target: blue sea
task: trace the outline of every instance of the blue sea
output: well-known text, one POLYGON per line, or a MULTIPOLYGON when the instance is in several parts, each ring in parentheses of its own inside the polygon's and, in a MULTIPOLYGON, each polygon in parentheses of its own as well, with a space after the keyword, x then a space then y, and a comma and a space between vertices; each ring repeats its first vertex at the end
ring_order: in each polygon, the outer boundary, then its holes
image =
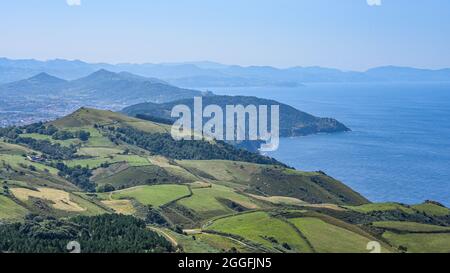
POLYGON ((209 88, 218 94, 255 96, 274 99, 315 115, 323 117, 334 117, 352 129, 349 133, 326 134, 282 139, 279 150, 269 155, 298 169, 309 171, 321 170, 342 181, 374 202, 393 201, 411 204, 420 203, 429 199, 438 201, 450 207, 450 83, 379 83, 361 84, 308 84, 304 87, 292 88, 265 87, 251 88, 209 88))

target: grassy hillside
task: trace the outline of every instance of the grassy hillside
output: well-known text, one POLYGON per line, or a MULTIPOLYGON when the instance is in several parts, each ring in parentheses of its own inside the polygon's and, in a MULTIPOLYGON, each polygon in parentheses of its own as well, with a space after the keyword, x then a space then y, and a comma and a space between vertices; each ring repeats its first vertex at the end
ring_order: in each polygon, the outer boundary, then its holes
POLYGON ((293 227, 286 223, 278 219, 272 217, 268 214, 264 212, 257 212, 253 213, 249 213, 217 220, 210 226, 206 229, 243 238, 250 241, 250 243, 260 245, 268 251, 281 252, 286 252, 293 251, 306 253, 312 251, 305 240, 301 237, 293 227), (282 244, 287 244, 290 246, 284 245, 282 244))
MULTIPOLYGON (((384 252, 411 251, 445 252, 450 218, 449 210, 432 201, 412 206, 395 203, 374 204, 342 183, 321 172, 304 172, 288 168, 281 163, 261 155, 239 150, 230 145, 210 140, 182 143, 170 140, 167 125, 137 119, 108 111, 83 108, 70 115, 50 123, 32 125, 25 127, 0 129, 0 223, 29 221, 27 215, 36 214, 44 218, 71 219, 82 215, 92 219, 100 215, 121 214, 140 219, 149 229, 156 232, 169 241, 178 251, 210 253, 225 252, 363 252, 367 252, 367 242, 380 241, 384 252), (423 250, 416 241, 426 244, 423 250)), ((44 248, 46 241, 38 241, 44 248)), ((8 232, 14 231, 7 225, 8 232)), ((28 242, 22 236, 21 242, 28 242)))
POLYGON ((132 188, 112 193, 112 199, 134 199, 139 202, 145 205, 149 205, 154 207, 158 207, 164 205, 180 198, 184 196, 188 196, 190 192, 187 186, 179 185, 157 185, 153 186, 144 186, 132 188))

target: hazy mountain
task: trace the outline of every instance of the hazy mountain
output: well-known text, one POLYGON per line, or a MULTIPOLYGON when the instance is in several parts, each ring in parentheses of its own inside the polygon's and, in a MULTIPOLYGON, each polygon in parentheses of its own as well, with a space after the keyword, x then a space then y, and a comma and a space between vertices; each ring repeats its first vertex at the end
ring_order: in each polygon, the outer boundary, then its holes
POLYGON ((209 61, 197 62, 171 63, 155 64, 148 63, 144 64, 136 64, 124 63, 115 65, 103 63, 88 63, 76 60, 72 61, 58 59, 48 61, 26 60, 12 60, 0 57, 0 83, 10 82, 28 78, 39 73, 44 72, 68 80, 72 80, 87 76, 96 71, 103 69, 114 72, 125 71, 146 77, 157 78, 177 86, 191 87, 236 86, 298 86, 304 83, 319 82, 375 82, 398 81, 450 81, 450 69, 433 70, 391 66, 374 68, 364 72, 350 71, 344 71, 336 69, 317 67, 295 67, 282 69, 268 66, 251 66, 247 67, 234 65, 226 65, 209 61))
POLYGON ((55 77, 43 72, 30 78, 7 84, 0 86, 0 94, 3 96, 20 96, 43 95, 53 95, 61 91, 68 83, 67 81, 59 78, 55 77))
POLYGON ((201 95, 201 92, 192 90, 178 88, 156 79, 137 76, 129 73, 116 73, 105 70, 100 70, 88 76, 71 82, 66 86, 66 91, 75 94, 92 98, 92 99, 106 101, 114 101, 120 103, 128 104, 139 101, 165 102, 179 99, 192 97, 201 95))
POLYGON ((57 95, 74 98, 78 100, 93 102, 94 101, 100 101, 104 103, 110 103, 127 105, 144 101, 163 102, 203 95, 198 91, 179 88, 171 85, 161 80, 134 75, 128 72, 116 73, 102 69, 87 76, 76 80, 70 81, 63 80, 45 73, 41 73, 28 79, 2 85, 0 85, 0 94, 6 96, 11 95, 26 96, 41 95, 53 96, 57 95))

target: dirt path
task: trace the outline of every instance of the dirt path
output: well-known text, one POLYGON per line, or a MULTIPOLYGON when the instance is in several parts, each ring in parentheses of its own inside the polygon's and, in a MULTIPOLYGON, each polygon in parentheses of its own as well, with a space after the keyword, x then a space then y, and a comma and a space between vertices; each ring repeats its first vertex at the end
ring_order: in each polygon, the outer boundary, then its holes
POLYGON ((154 227, 147 227, 150 229, 162 235, 168 240, 169 240, 174 247, 178 247, 178 242, 170 235, 166 232, 158 228, 154 227))

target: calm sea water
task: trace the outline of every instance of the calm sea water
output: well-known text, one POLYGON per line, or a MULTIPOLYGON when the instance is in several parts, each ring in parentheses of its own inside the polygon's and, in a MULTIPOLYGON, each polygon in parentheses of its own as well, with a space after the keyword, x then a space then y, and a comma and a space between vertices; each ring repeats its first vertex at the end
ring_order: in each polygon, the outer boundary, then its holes
POLYGON ((412 204, 422 202, 428 199, 436 200, 450 207, 450 83, 391 83, 387 84, 309 84, 305 87, 295 88, 209 88, 217 94, 248 95, 274 99, 318 116, 336 118, 351 128, 353 132, 282 139, 280 149, 270 155, 283 162, 302 170, 322 170, 345 183, 375 202, 394 201, 412 204))

